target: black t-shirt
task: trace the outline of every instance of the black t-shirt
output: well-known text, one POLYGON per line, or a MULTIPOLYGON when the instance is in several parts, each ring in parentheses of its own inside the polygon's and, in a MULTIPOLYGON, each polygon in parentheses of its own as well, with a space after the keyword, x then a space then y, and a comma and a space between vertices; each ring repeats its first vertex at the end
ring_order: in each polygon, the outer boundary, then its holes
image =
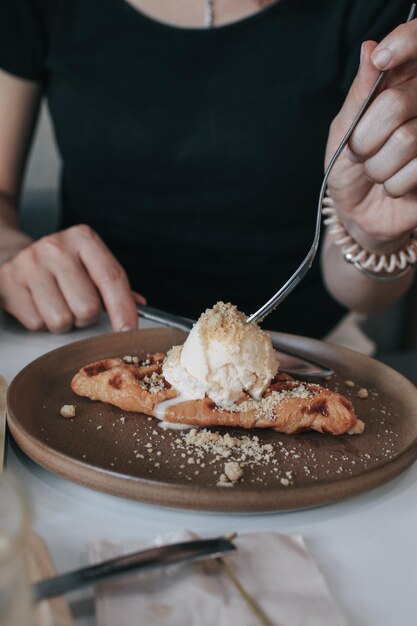
MULTIPOLYGON (((104 238, 126 269, 134 288, 146 295, 151 305, 194 317, 218 300, 231 301, 248 314, 254 311, 286 281, 304 257, 311 244, 329 124, 341 106, 357 68, 362 40, 380 39, 408 16, 409 0, 282 0, 253 16, 212 30, 182 28, 164 25, 145 16, 123 0, 0 0, 0 68, 21 77, 42 82, 52 117, 57 143, 62 159, 62 227, 86 221, 104 238)), ((268 328, 320 337, 342 316, 343 309, 326 293, 317 260, 303 282, 267 321, 268 328)))

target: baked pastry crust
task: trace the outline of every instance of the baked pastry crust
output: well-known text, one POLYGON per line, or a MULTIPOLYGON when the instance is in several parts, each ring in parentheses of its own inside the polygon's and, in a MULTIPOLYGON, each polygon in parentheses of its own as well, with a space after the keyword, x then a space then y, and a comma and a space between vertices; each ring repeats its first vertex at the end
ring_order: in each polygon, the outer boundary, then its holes
MULTIPOLYGON (((285 374, 278 373, 260 400, 254 400, 246 394, 232 407, 219 407, 210 399, 180 401, 166 406, 164 414, 164 422, 205 427, 216 426, 248 428, 271 428, 279 432, 293 434, 308 430, 339 435, 344 433, 358 434, 364 431, 364 423, 357 418, 352 403, 344 396, 319 385, 297 381, 285 374)), ((178 397, 177 393, 162 376, 162 365, 165 355, 161 353, 147 355, 141 362, 130 364, 119 358, 107 358, 84 366, 73 378, 71 386, 75 394, 115 405, 125 411, 137 412, 156 417, 155 406, 160 403, 178 397)))

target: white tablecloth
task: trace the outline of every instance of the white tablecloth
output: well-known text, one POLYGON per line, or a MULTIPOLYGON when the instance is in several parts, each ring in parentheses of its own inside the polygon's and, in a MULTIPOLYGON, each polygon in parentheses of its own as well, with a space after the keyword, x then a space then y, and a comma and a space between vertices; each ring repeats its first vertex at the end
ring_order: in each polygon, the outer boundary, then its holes
MULTIPOLYGON (((98 536, 116 541, 145 539, 172 530, 191 529, 201 535, 210 536, 235 530, 242 533, 266 530, 303 534, 309 550, 327 580, 330 590, 352 626, 416 626, 417 615, 417 464, 388 484, 350 500, 311 510, 267 515, 234 515, 199 513, 166 509, 127 501, 84 488, 57 477, 33 463, 25 455, 8 445, 8 465, 26 489, 32 511, 34 529, 45 539, 59 572, 87 564, 86 543, 98 536)), ((0 316, 0 372, 9 382, 22 367, 43 353, 76 340, 109 331, 109 327, 105 317, 93 328, 62 335, 27 332, 9 318, 0 316)), ((77 626, 92 626, 94 622, 92 592, 86 590, 70 597, 77 626)))

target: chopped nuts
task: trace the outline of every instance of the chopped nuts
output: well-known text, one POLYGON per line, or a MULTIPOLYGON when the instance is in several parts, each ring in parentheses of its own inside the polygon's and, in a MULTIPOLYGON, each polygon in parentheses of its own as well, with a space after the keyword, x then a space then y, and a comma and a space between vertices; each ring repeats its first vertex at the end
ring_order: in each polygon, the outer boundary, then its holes
POLYGON ((224 472, 226 476, 230 481, 235 482, 239 480, 242 476, 243 474, 243 470, 241 466, 236 462, 232 461, 224 464, 224 472))
POLYGON ((164 377, 159 374, 153 371, 150 375, 146 375, 140 382, 139 385, 151 394, 157 394, 167 388, 166 386, 164 377))
POLYGON ((66 404, 68 405, 63 405, 60 410, 60 415, 65 418, 71 418, 75 417, 76 413, 74 405, 70 405, 66 404))
POLYGON ((234 483, 229 481, 225 475, 226 474, 221 474, 219 480, 216 484, 216 486, 221 487, 233 487, 234 483))
POLYGON ((369 394, 368 390, 365 388, 360 388, 357 393, 357 397, 364 399, 368 398, 369 394))
POLYGON ((273 391, 270 395, 262 397, 260 400, 257 400, 250 398, 238 404, 223 408, 224 411, 234 412, 255 410, 256 417, 261 418, 268 418, 273 419, 275 415, 275 412, 280 403, 289 398, 308 398, 314 394, 306 388, 304 384, 294 381, 291 387, 293 388, 280 391, 273 391))

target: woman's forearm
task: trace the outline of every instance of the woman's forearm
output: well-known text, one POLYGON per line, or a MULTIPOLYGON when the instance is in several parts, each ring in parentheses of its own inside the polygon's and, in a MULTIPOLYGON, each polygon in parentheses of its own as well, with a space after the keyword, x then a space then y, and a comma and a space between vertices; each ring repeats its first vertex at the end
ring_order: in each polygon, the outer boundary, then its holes
POLYGON ((362 313, 368 314, 380 311, 390 306, 408 290, 415 276, 415 271, 411 270, 401 278, 385 282, 366 277, 344 260, 340 247, 333 244, 332 235, 326 234, 321 259, 322 269, 326 287, 334 298, 349 309, 362 313))
POLYGON ((0 226, 0 265, 31 243, 32 239, 20 230, 17 208, 22 179, 27 156, 35 127, 41 99, 41 84, 14 76, 0 69, 0 226))

